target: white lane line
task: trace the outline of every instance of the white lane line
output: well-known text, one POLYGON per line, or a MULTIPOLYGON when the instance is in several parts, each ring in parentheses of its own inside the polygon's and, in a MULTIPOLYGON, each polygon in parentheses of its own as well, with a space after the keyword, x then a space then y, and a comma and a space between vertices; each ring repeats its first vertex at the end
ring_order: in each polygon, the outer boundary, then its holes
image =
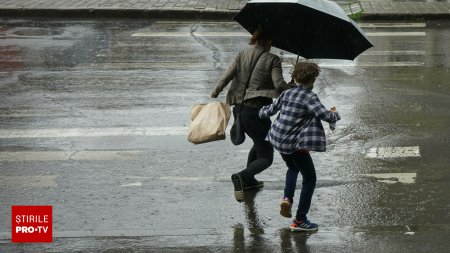
MULTIPOLYGON (((187 32, 138 32, 131 35, 131 37, 187 37, 191 36, 191 33, 187 32)), ((365 32, 366 36, 373 37, 402 37, 409 36, 413 37, 420 36, 426 36, 426 32, 365 32)), ((246 32, 196 32, 192 35, 200 37, 250 37, 251 35, 246 32)))
POLYGON ((140 182, 136 182, 132 183, 124 184, 120 185, 120 187, 141 187, 142 185, 142 183, 140 182))
POLYGON ((7 188, 40 188, 57 187, 56 179, 56 175, 50 175, 48 176, 0 176, 0 188, 4 189, 7 188))
MULTIPOLYGON (((402 51, 398 50, 389 50, 381 51, 369 50, 365 52, 364 51, 363 55, 378 56, 383 56, 402 55, 400 56, 407 55, 425 55, 425 51, 409 50, 402 51)), ((298 56, 290 53, 288 54, 284 54, 282 57, 282 59, 289 59, 289 60, 298 58, 296 57, 298 56)), ((335 60, 335 62, 339 62, 341 60, 335 60)))
MULTIPOLYGON (((125 68, 156 69, 177 69, 182 68, 185 70, 189 69, 190 70, 209 69, 213 68, 213 64, 205 63, 198 63, 194 62, 188 63, 172 62, 174 63, 164 62, 150 62, 136 65, 135 63, 126 63, 98 64, 86 66, 81 66, 81 65, 76 68, 81 69, 87 68, 92 69, 121 69, 125 68)), ((355 66, 364 67, 405 67, 424 66, 424 62, 345 62, 341 63, 330 64, 324 63, 319 63, 319 66, 324 67, 357 67, 355 66)), ((292 67, 292 63, 283 63, 283 67, 292 67)))
POLYGON ((0 139, 11 138, 57 138, 80 137, 89 137, 134 136, 152 136, 175 135, 187 135, 188 127, 146 127, 126 128, 122 128, 83 128, 49 129, 0 129, 0 139))
POLYGON ((389 56, 402 55, 400 56, 407 55, 425 55, 425 51, 415 51, 411 50, 407 51, 398 51, 394 50, 392 51, 368 51, 363 53, 363 55, 372 56, 389 56))
POLYGON ((378 182, 390 184, 399 183, 410 184, 415 183, 415 180, 417 176, 417 173, 376 173, 372 174, 363 174, 363 176, 376 178, 378 182))
POLYGON ((192 34, 196 35, 194 36, 205 37, 251 37, 251 34, 247 32, 196 32, 192 34))
POLYGON ((131 37, 185 37, 190 36, 190 33, 188 32, 138 32, 133 34, 132 33, 131 37))
POLYGON ((424 66, 425 63, 423 62, 358 62, 356 65, 360 67, 411 67, 424 66))
MULTIPOLYGON (((188 181, 192 182, 199 181, 213 181, 218 179, 220 178, 212 177, 202 177, 184 176, 165 176, 157 178, 161 180, 174 181, 188 181)), ((223 177, 222 179, 224 179, 223 177)))
MULTIPOLYGON (((424 66, 424 62, 343 62, 341 63, 318 63, 318 65, 322 68, 344 68, 363 67, 411 67, 424 66)), ((282 63, 282 67, 285 68, 291 68, 293 67, 291 63, 282 63)))
POLYGON ((426 23, 358 23, 358 25, 362 28, 424 28, 426 27, 426 23))
POLYGON ((417 37, 426 36, 426 32, 367 32, 366 35, 370 37, 407 37, 405 36, 412 37, 417 37))
MULTIPOLYGON (((131 35, 131 37, 190 37, 192 33, 186 32, 139 32, 131 35)), ((245 32, 197 32, 193 33, 194 36, 205 37, 248 37, 252 36, 249 33, 245 32)))
MULTIPOLYGON (((389 22, 387 23, 356 23, 362 28, 422 28, 426 27, 426 23, 399 23, 389 22)), ((155 24, 162 24, 166 25, 170 24, 179 26, 182 25, 190 26, 195 23, 195 24, 202 25, 240 25, 236 22, 232 21, 207 21, 195 22, 175 21, 156 21, 155 24)))
MULTIPOLYGON (((206 177, 186 176, 164 176, 160 177, 157 177, 156 179, 160 180, 171 181, 177 181, 194 182, 203 181, 207 182, 222 181, 229 181, 231 177, 206 177)), ((267 178, 263 176, 259 178, 264 181, 271 182, 277 182, 281 180, 282 179, 273 178, 269 178, 267 178)), ((128 177, 126 178, 145 179, 154 179, 156 178, 154 177, 128 177)))
POLYGON ((367 151, 366 156, 368 158, 397 158, 416 157, 420 157, 420 148, 417 146, 413 146, 411 147, 375 147, 371 148, 367 151))
POLYGON ((237 22, 233 21, 203 21, 199 20, 198 22, 186 21, 157 21, 153 23, 158 24, 175 24, 179 26, 180 25, 186 25, 190 27, 191 25, 196 24, 200 25, 207 24, 211 24, 217 26, 218 24, 221 25, 228 24, 235 25, 239 25, 237 22))
POLYGON ((7 161, 11 162, 22 161, 63 161, 67 160, 90 161, 120 160, 134 160, 139 158, 145 151, 133 150, 123 150, 121 151, 20 151, 10 152, 8 151, 0 152, 0 161, 7 161))
POLYGON ((133 70, 140 69, 165 68, 175 68, 185 70, 191 70, 208 69, 213 68, 213 64, 208 62, 198 63, 193 61, 198 61, 198 59, 193 59, 192 58, 192 62, 145 62, 137 63, 125 62, 121 63, 117 62, 107 63, 103 63, 81 64, 76 66, 77 70, 83 70, 87 69, 94 70, 102 70, 102 71, 106 70, 117 69, 121 70, 126 69, 124 70, 133 69, 133 70))
MULTIPOLYGON (((230 181, 230 177, 228 176, 222 176, 218 177, 216 176, 212 177, 192 176, 165 176, 157 177, 147 176, 149 177, 141 176, 127 176, 126 179, 143 180, 159 180, 170 181, 191 182, 195 182, 202 181, 207 182, 226 181, 230 181)), ((266 177, 264 177, 263 175, 259 177, 261 180, 269 182, 278 182, 284 180, 282 179, 266 177)))

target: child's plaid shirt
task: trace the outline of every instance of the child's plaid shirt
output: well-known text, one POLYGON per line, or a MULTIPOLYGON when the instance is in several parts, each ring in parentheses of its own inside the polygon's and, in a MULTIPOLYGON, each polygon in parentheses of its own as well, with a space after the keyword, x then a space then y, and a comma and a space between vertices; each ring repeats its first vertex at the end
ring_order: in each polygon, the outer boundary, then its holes
POLYGON ((326 109, 321 103, 317 95, 313 91, 305 89, 300 86, 297 86, 283 92, 277 100, 272 104, 264 107, 260 109, 259 114, 260 118, 267 118, 275 114, 280 111, 269 132, 267 138, 277 151, 284 154, 290 154, 302 149, 322 152, 326 150, 326 143, 325 132, 321 122, 323 120, 330 123, 334 123, 340 119, 340 115, 336 112, 332 112, 326 109))

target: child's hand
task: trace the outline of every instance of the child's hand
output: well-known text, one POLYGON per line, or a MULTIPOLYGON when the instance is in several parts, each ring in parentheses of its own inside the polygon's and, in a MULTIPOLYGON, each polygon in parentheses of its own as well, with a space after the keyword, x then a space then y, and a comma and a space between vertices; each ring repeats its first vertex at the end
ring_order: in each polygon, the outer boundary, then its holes
POLYGON ((336 112, 336 107, 334 106, 329 110, 332 112, 336 112))

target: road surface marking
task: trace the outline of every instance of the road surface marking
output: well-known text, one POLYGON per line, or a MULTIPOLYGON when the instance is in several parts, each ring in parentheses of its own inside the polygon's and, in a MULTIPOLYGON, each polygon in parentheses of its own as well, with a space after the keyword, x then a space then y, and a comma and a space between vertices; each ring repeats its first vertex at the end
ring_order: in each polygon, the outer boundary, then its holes
POLYGON ((417 37, 426 36, 426 32, 365 32, 366 36, 373 37, 407 37, 405 36, 412 37, 417 37))
POLYGON ((135 183, 123 184, 119 186, 121 187, 141 187, 142 185, 142 183, 140 182, 133 182, 135 183))
POLYGON ((188 127, 134 127, 124 128, 120 127, 118 128, 72 128, 50 129, 0 129, 0 139, 11 138, 58 138, 81 137, 89 137, 134 136, 152 136, 175 135, 187 135, 188 127))
MULTIPOLYGON (((190 32, 138 32, 132 34, 131 37, 188 37, 193 35, 199 37, 250 37, 251 35, 246 32, 195 32, 191 34, 190 32)), ((409 37, 426 36, 426 32, 366 32, 365 35, 371 37, 409 37)))
POLYGON ((213 181, 219 178, 213 177, 202 177, 184 176, 162 176, 164 177, 159 177, 160 180, 178 181, 213 181))
MULTIPOLYGON (((207 69, 211 69, 214 67, 213 63, 204 62, 200 63, 194 62, 181 62, 142 62, 138 63, 126 62, 97 63, 81 64, 76 66, 77 70, 104 70, 102 71, 114 69, 113 70, 119 69, 118 70, 138 69, 143 70, 141 69, 145 69, 162 68, 160 69, 169 68, 177 68, 177 70, 192 70, 207 69)), ((199 59, 194 59, 197 61, 199 59)))
POLYGON ((8 161, 12 162, 21 161, 63 161, 67 160, 90 161, 119 160, 134 160, 139 158, 143 153, 143 151, 133 150, 125 150, 121 151, 22 151, 10 152, 8 151, 0 152, 0 161, 8 161))
MULTIPOLYGON (((362 55, 379 56, 383 56, 402 55, 425 55, 425 51, 407 50, 403 51, 397 50, 393 50, 387 51, 389 50, 381 51, 369 50, 365 52, 364 51, 362 55)), ((282 59, 287 59, 292 60, 292 59, 296 60, 297 56, 297 55, 290 53, 286 53, 288 54, 283 54, 282 59)), ((331 60, 329 59, 325 61, 331 61, 339 64, 343 60, 331 60)), ((317 63, 320 64, 320 63, 321 62, 317 63)))
MULTIPOLYGON (((342 63, 318 63, 318 65, 322 68, 340 68, 359 67, 411 67, 424 66, 424 62, 344 62, 342 63)), ((292 63, 283 63, 281 67, 286 68, 292 67, 292 63)))
POLYGON ((417 173, 376 173, 374 174, 362 174, 365 176, 369 177, 373 177, 380 180, 376 180, 379 182, 391 184, 398 183, 410 184, 415 183, 415 180, 417 176, 417 173))
POLYGON ((411 147, 377 147, 371 148, 367 151, 366 156, 368 158, 397 158, 416 157, 420 157, 420 148, 417 146, 413 146, 411 147))
POLYGON ((193 35, 199 37, 251 37, 251 34, 246 32, 195 32, 191 34, 190 32, 139 32, 132 34, 131 37, 189 37, 193 35))
POLYGON ((201 20, 193 22, 191 21, 173 21, 167 20, 169 21, 157 21, 153 23, 156 24, 174 24, 178 26, 179 28, 179 25, 186 25, 190 26, 193 24, 203 25, 204 24, 211 24, 216 26, 218 24, 222 25, 224 24, 239 25, 237 22, 233 21, 201 21, 201 20))
POLYGON ((370 50, 368 51, 363 53, 363 55, 372 56, 384 56, 403 55, 425 55, 425 51, 415 51, 411 50, 407 51, 395 51, 397 50, 389 51, 370 51, 370 50))
POLYGON ((187 37, 192 35, 188 32, 139 32, 131 34, 131 37, 187 37))
POLYGON ((358 25, 362 28, 424 28, 426 27, 426 23, 358 23, 358 25))
MULTIPOLYGON (((422 28, 426 27, 426 23, 402 23, 404 22, 396 23, 391 22, 387 23, 368 23, 365 22, 361 23, 356 23, 362 28, 422 28)), ((155 24, 159 24, 168 25, 168 24, 175 25, 178 27, 181 25, 186 25, 186 27, 190 26, 195 23, 196 24, 200 26, 203 25, 218 25, 216 24, 225 25, 236 25, 240 26, 237 22, 231 21, 203 21, 199 22, 183 21, 157 21, 153 23, 155 24)))
MULTIPOLYGON (((185 176, 164 176, 160 177, 157 177, 156 179, 160 180, 171 181, 176 181, 195 182, 202 181, 206 182, 225 181, 230 181, 230 177, 229 176, 223 177, 215 177, 185 176)), ((262 180, 268 182, 277 182, 282 181, 282 179, 272 178, 267 178, 263 176, 260 176, 260 180, 262 180)), ((126 177, 129 178, 141 178, 154 179, 156 178, 154 177, 126 177)))
MULTIPOLYGON (((103 70, 110 69, 126 69, 130 68, 141 69, 173 69, 196 70, 213 69, 213 63, 200 63, 192 62, 188 63, 172 62, 150 62, 146 63, 121 63, 95 64, 81 65, 77 66, 77 69, 99 69, 103 70)), ((424 66, 424 62, 346 62, 342 61, 342 63, 319 63, 319 66, 328 67, 336 67, 334 68, 343 67, 407 67, 424 66)), ((283 62, 283 67, 292 67, 292 63, 283 62)))
POLYGON ((0 188, 4 189, 7 188, 7 189, 14 188, 40 188, 57 187, 56 179, 56 175, 50 175, 48 176, 0 176, 0 188))

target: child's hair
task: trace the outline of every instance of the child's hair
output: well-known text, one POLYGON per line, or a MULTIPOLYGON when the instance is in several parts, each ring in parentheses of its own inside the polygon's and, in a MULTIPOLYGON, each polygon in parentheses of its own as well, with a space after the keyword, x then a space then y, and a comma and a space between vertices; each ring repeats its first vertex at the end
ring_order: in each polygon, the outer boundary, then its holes
POLYGON ((308 89, 312 89, 315 79, 319 74, 320 72, 320 67, 315 63, 310 62, 306 61, 301 61, 303 62, 298 62, 295 66, 291 76, 296 82, 300 84, 304 87, 308 89))

